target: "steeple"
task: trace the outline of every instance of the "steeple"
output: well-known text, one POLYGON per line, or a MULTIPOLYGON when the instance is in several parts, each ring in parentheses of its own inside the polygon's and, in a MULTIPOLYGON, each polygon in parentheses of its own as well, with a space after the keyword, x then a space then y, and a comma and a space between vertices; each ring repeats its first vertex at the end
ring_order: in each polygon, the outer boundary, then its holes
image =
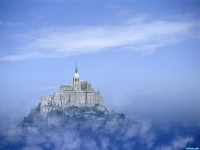
POLYGON ((77 61, 77 56, 76 59, 75 72, 74 77, 79 78, 78 70, 77 61))
POLYGON ((73 89, 76 90, 80 90, 81 89, 80 78, 78 72, 77 59, 76 57, 75 73, 73 79, 73 89))
POLYGON ((75 69, 75 73, 78 73, 78 69, 77 62, 77 56, 76 58, 76 64, 75 69))

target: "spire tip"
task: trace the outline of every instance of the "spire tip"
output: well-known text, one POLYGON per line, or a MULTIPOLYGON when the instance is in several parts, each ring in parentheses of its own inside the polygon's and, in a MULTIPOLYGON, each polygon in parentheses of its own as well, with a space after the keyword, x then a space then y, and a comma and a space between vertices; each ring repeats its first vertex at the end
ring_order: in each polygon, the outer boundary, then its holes
POLYGON ((75 73, 78 73, 78 69, 77 62, 77 55, 76 57, 76 64, 75 69, 75 73))

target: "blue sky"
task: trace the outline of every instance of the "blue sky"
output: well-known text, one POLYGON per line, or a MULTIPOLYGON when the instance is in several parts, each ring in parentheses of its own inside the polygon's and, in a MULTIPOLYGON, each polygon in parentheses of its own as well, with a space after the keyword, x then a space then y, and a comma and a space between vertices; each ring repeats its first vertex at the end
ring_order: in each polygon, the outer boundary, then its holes
POLYGON ((14 1, 8 0, 0 0, 0 70, 1 108, 0 113, 2 118, 5 114, 15 113, 15 117, 10 117, 10 121, 15 118, 26 115, 30 109, 38 104, 41 96, 51 94, 58 89, 61 84, 71 83, 74 72, 75 61, 76 55, 78 59, 79 73, 82 79, 90 81, 96 90, 100 90, 105 100, 108 107, 115 110, 124 112, 131 115, 136 113, 157 114, 161 111, 165 112, 188 113, 196 113, 200 104, 199 100, 200 96, 200 53, 199 49, 200 45, 200 2, 197 0, 165 0, 161 1, 155 0, 134 1, 122 0, 109 1, 99 0, 94 1, 90 0, 77 0, 73 1, 69 0, 56 0, 28 1, 18 0, 14 1))

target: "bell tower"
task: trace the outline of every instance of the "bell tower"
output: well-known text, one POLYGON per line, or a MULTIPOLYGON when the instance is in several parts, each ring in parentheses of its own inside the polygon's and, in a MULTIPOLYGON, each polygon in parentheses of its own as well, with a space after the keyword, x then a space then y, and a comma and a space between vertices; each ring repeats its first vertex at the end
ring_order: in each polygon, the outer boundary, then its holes
POLYGON ((76 59, 75 73, 73 79, 73 89, 76 90, 81 90, 81 86, 79 74, 78 73, 77 61, 76 59))

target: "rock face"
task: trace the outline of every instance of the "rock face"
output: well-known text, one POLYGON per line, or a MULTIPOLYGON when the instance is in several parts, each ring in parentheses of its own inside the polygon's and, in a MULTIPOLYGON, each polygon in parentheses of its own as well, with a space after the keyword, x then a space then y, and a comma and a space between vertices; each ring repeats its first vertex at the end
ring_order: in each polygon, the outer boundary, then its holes
POLYGON ((74 129, 78 128, 81 129, 90 128, 96 126, 103 126, 103 124, 107 124, 111 123, 116 124, 122 124, 120 125, 127 123, 129 120, 126 119, 124 114, 120 114, 112 112, 113 111, 104 110, 100 110, 96 107, 77 107, 73 106, 69 107, 63 109, 62 107, 56 107, 45 115, 40 113, 40 104, 39 106, 31 110, 30 114, 26 117, 24 119, 20 124, 19 126, 22 127, 23 131, 31 133, 40 133, 47 130, 54 128, 63 128, 74 129))
POLYGON ((75 68, 75 73, 73 79, 73 85, 62 85, 60 86, 60 90, 56 92, 52 95, 48 96, 43 96, 41 102, 40 109, 42 113, 47 113, 54 109, 56 107, 61 107, 65 108, 73 106, 78 107, 96 107, 100 110, 104 110, 105 109, 103 97, 99 94, 99 91, 94 91, 91 84, 89 82, 85 81, 81 81, 79 76, 78 71, 77 64, 75 68))

